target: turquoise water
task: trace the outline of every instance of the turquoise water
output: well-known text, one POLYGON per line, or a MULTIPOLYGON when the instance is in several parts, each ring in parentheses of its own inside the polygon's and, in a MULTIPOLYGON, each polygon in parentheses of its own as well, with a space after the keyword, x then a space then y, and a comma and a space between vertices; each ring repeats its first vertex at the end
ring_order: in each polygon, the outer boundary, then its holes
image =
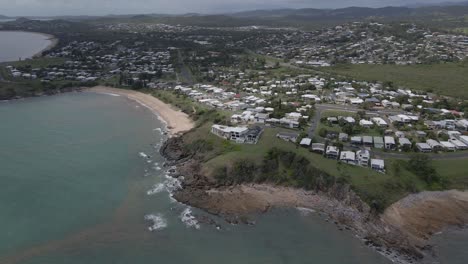
POLYGON ((43 50, 51 44, 51 40, 48 40, 49 37, 41 34, 28 32, 10 31, 0 31, 0 62, 15 61, 21 59, 25 59, 30 58, 43 50))
MULTIPOLYGON (((165 188, 160 188, 152 195, 146 194, 155 184, 169 184, 162 167, 163 159, 156 151, 164 136, 157 130, 163 125, 146 109, 122 97, 84 93, 71 93, 50 97, 35 98, 12 102, 0 103, 0 244, 0 263, 56 264, 179 263, 309 263, 350 264, 367 263, 378 264, 391 263, 383 257, 365 246, 350 233, 341 231, 315 214, 304 215, 296 210, 278 210, 259 216, 255 226, 232 226, 212 216, 221 226, 221 231, 212 225, 183 220, 181 214, 191 209, 172 200, 165 188), (155 222, 145 220, 145 215, 151 215, 160 222, 156 231, 150 232, 147 228, 155 222), (150 158, 141 157, 140 152, 146 153, 150 158)), ((192 215, 199 217, 206 214, 191 208, 192 215)))

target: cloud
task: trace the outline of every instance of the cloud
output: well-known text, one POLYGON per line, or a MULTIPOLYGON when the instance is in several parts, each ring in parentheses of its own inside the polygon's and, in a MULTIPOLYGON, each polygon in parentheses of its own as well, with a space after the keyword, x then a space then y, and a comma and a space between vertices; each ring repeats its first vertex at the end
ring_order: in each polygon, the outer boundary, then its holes
POLYGON ((337 0, 170 0, 73 0, 0 0, 0 14, 13 15, 19 16, 24 15, 94 15, 117 14, 154 13, 180 13, 197 12, 201 13, 220 12, 225 12, 258 9, 291 8, 301 8, 305 7, 320 8, 335 8, 351 6, 367 6, 374 7, 394 5, 407 5, 413 3, 435 3, 442 0, 337 0))

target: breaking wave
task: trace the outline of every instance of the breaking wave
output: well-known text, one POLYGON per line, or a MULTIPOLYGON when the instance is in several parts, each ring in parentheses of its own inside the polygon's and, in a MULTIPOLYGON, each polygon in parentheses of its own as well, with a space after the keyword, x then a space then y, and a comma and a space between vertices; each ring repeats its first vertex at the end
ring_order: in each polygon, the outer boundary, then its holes
POLYGON ((196 218, 193 216, 192 211, 190 208, 186 208, 181 214, 180 217, 181 221, 188 227, 198 229, 200 229, 200 225, 196 218))
POLYGON ((302 215, 306 216, 310 214, 315 213, 316 211, 312 209, 303 207, 296 207, 296 208, 301 214, 302 215))
POLYGON ((149 214, 144 217, 147 221, 151 222, 151 226, 148 227, 148 230, 151 231, 155 231, 163 229, 167 227, 167 221, 163 218, 161 214, 149 214))
POLYGON ((161 192, 165 190, 165 185, 161 183, 154 185, 152 189, 147 191, 147 195, 153 195, 161 192))

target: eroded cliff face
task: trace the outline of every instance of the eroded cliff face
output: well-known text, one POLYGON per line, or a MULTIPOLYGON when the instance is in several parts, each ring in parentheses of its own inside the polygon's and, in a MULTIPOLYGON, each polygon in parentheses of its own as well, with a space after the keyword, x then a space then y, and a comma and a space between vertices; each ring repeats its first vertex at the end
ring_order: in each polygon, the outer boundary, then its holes
POLYGON ((382 216, 383 221, 400 229, 416 240, 428 240, 432 234, 442 231, 445 227, 464 227, 468 222, 468 192, 452 190, 451 191, 435 192, 424 192, 410 195, 394 204, 387 209, 382 216))
POLYGON ((349 229, 364 240, 366 244, 373 247, 390 258, 396 263, 422 263, 424 257, 433 255, 432 248, 428 241, 431 235, 450 226, 464 226, 468 221, 468 192, 451 191, 443 192, 427 192, 408 196, 390 207, 382 214, 375 213, 370 208, 348 185, 336 184, 326 190, 317 192, 265 184, 245 184, 230 186, 219 185, 212 179, 201 173, 201 161, 197 159, 196 153, 188 153, 184 148, 182 140, 175 138, 168 141, 161 151, 171 165, 176 164, 178 169, 174 176, 184 175, 183 188, 176 193, 174 197, 179 201, 204 210, 210 213, 222 216, 228 221, 235 223, 242 222, 250 223, 248 216, 253 213, 268 211, 271 207, 304 207, 320 211, 326 215, 342 229, 349 229))

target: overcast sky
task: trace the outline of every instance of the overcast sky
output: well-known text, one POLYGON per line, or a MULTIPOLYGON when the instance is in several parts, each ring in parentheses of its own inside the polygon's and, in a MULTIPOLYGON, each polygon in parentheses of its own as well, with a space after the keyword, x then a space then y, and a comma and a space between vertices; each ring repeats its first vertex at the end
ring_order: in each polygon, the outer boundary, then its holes
MULTIPOLYGON (((0 14, 13 16, 52 15, 91 15, 124 14, 161 13, 187 13, 191 12, 204 13, 214 13, 260 9, 291 8, 301 8, 305 7, 320 8, 334 8, 354 6, 360 6, 379 7, 392 5, 393 6, 400 6, 418 3, 437 3, 445 1, 443 0, 0 0, 0 14)), ((452 2, 462 1, 464 0, 452 0, 452 2)))

